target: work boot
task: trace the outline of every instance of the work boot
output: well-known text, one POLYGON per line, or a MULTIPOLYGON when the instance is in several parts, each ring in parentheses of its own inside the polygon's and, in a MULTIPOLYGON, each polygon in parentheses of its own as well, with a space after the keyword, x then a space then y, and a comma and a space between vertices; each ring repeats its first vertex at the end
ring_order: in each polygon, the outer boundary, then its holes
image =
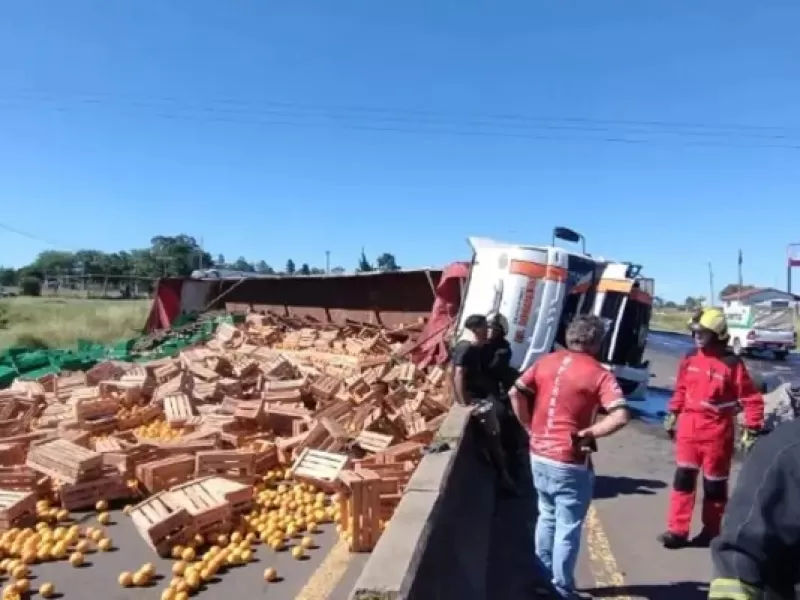
POLYGON ((667 549, 679 549, 688 545, 688 536, 678 534, 668 531, 658 535, 658 541, 667 549))
POLYGON ((701 547, 705 548, 710 546, 712 540, 717 536, 706 529, 703 529, 692 541, 692 545, 697 547, 701 547))

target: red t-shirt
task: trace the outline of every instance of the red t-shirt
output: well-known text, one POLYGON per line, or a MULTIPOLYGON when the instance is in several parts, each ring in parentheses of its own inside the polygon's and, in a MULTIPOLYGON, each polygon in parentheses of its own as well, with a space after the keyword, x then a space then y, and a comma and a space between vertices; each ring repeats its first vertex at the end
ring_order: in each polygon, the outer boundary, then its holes
POLYGON ((586 455, 574 449, 571 435, 589 427, 593 424, 598 410, 601 406, 608 410, 625 406, 626 401, 615 377, 590 355, 563 350, 542 357, 521 375, 516 386, 535 394, 530 426, 530 449, 532 454, 561 463, 586 464, 586 455))

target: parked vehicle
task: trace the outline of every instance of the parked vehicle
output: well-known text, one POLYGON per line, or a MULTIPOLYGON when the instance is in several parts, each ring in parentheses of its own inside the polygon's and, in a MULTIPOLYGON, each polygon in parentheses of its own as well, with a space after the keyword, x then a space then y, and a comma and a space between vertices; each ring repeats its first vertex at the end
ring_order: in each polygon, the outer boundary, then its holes
POLYGON ((724 308, 730 331, 729 344, 736 355, 745 355, 755 351, 770 351, 777 360, 784 360, 790 351, 796 348, 797 339, 794 310, 787 301, 775 300, 766 305, 750 305, 739 302, 728 303, 724 308))

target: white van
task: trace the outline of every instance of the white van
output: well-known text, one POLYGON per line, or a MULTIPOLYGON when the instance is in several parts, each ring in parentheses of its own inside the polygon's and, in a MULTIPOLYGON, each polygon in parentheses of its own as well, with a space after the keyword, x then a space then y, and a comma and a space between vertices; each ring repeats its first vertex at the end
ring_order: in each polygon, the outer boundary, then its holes
POLYGON ((784 360, 790 351, 796 347, 797 338, 794 310, 787 301, 774 300, 767 305, 750 305, 735 301, 727 303, 723 309, 728 322, 730 335, 729 344, 736 355, 743 355, 755 351, 771 351, 777 360, 784 360))
MULTIPOLYGON (((509 244, 482 238, 469 238, 473 251, 473 258, 457 325, 457 335, 463 330, 464 322, 469 315, 500 311, 509 322, 508 340, 513 351, 512 366, 523 371, 542 355, 550 352, 558 345, 563 346, 566 325, 577 314, 592 314, 602 317, 608 325, 608 334, 604 340, 600 358, 604 365, 615 374, 627 397, 641 397, 645 394, 650 376, 649 365, 643 359, 652 308, 652 280, 638 278, 639 267, 626 263, 611 262, 582 253, 570 252, 557 246, 533 246, 509 244)), ((558 228, 555 236, 572 241, 583 238, 569 230, 558 228)))

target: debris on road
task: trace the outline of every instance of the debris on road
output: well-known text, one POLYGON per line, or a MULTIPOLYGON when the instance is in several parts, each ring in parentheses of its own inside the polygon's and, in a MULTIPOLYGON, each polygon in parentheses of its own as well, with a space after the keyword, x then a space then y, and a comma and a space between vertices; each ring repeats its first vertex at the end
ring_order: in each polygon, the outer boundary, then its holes
MULTIPOLYGON (((87 548, 112 548, 101 527, 84 532, 70 523, 69 511, 97 509, 108 523, 108 501, 132 502, 125 510, 144 539, 156 552, 186 562, 171 583, 167 597, 182 598, 227 567, 252 561, 253 545, 262 543, 279 552, 291 545, 293 556, 302 560, 320 523, 333 521, 353 552, 369 551, 375 546, 427 444, 431 443, 449 408, 445 371, 439 367, 420 369, 403 357, 413 345, 417 327, 390 330, 367 324, 324 325, 308 320, 250 313, 240 327, 221 322, 211 342, 183 350, 178 356, 137 363, 106 361, 85 372, 62 373, 33 380, 18 379, 0 394, 0 526, 0 550, 7 556, 0 568, 22 582, 34 561, 64 559, 80 566, 87 548)), ((121 586, 149 583, 154 573, 141 570, 120 575, 121 586)), ((8 594, 22 593, 26 583, 13 583, 8 594)), ((265 581, 278 578, 267 568, 265 581)))

